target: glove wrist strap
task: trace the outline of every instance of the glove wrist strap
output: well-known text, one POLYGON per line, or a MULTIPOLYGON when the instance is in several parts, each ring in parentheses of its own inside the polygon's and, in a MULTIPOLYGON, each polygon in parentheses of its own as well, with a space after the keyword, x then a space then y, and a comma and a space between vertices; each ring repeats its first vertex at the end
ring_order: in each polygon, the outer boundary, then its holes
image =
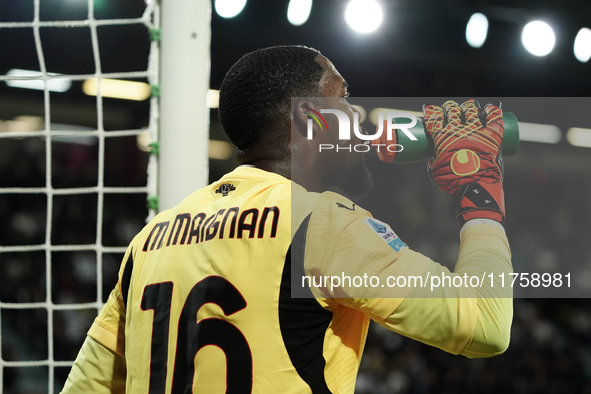
POLYGON ((453 205, 453 213, 461 226, 468 220, 478 218, 483 218, 495 220, 504 226, 505 214, 504 196, 502 183, 496 182, 489 184, 482 182, 473 182, 462 186, 452 195, 453 205))

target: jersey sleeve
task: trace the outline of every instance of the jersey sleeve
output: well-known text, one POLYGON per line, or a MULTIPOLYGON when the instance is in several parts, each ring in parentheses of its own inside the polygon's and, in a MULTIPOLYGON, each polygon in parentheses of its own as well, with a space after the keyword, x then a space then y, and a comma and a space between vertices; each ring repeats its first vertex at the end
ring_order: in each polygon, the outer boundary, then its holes
POLYGON ((72 367, 62 393, 66 394, 91 393, 125 393, 126 377, 125 342, 125 301, 126 285, 133 266, 133 241, 125 253, 120 269, 118 282, 111 292, 107 301, 97 316, 88 332, 87 337, 72 367))
POLYGON ((125 300, 129 285, 129 279, 133 265, 133 241, 125 253, 119 272, 119 278, 117 284, 111 292, 106 303, 97 316, 87 334, 103 346, 124 357, 125 355, 125 321, 126 311, 125 300))
POLYGON ((315 280, 309 288, 327 309, 342 305, 358 310, 390 330, 449 352, 470 357, 487 357, 501 353, 507 348, 512 317, 512 290, 501 286, 499 274, 508 277, 512 270, 509 245, 503 229, 484 221, 468 223, 461 231, 460 251, 454 272, 409 248, 392 230, 388 225, 374 218, 366 211, 341 209, 341 205, 352 206, 337 195, 327 196, 315 207, 311 217, 306 243, 305 273, 315 280), (450 284, 455 277, 460 277, 466 286, 442 286, 440 280, 447 276, 450 284), (479 286, 471 286, 467 278, 479 278, 479 286))
POLYGON ((84 393, 109 394, 125 394, 126 374, 125 358, 105 347, 90 337, 87 337, 73 365, 67 380, 61 393, 64 394, 80 394, 84 393))
POLYGON ((457 286, 435 287, 425 286, 413 288, 403 302, 395 310, 389 299, 384 299, 382 303, 373 310, 374 320, 388 329, 455 354, 460 354, 472 358, 489 357, 503 353, 509 345, 510 330, 513 313, 512 306, 512 292, 510 287, 503 287, 498 275, 503 275, 507 278, 512 271, 508 243, 504 231, 490 224, 479 224, 465 229, 461 234, 460 253, 453 274, 446 268, 430 260, 422 277, 428 285, 427 278, 444 277, 480 278, 482 280, 476 286, 468 285, 457 286))

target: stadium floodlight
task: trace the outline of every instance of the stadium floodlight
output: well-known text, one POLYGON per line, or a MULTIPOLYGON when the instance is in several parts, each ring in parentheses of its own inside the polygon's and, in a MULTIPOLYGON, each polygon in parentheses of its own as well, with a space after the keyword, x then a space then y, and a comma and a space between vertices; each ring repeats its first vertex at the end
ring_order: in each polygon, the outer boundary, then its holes
POLYGON ((522 141, 536 142, 540 143, 557 144, 562 138, 562 131, 556 126, 552 125, 528 123, 524 122, 519 122, 519 140, 522 141))
POLYGON ((591 57, 591 29, 587 28, 582 28, 578 33, 575 40, 573 49, 575 57, 581 62, 586 63, 591 57))
POLYGON ((231 143, 226 141, 214 140, 209 140, 208 155, 209 159, 227 160, 234 156, 235 150, 231 143))
POLYGON ((246 4, 246 0, 215 0, 215 8, 218 15, 224 18, 232 18, 238 15, 242 11, 246 4))
POLYGON ((581 128, 570 128, 567 132, 567 139, 570 144, 574 146, 585 147, 591 148, 591 129, 581 128))
POLYGON ((219 90, 214 89, 210 89, 207 91, 206 98, 206 105, 209 109, 210 108, 214 109, 219 107, 219 90))
MULTIPOLYGON (((145 100, 151 96, 151 88, 149 84, 142 82, 129 81, 104 78, 100 80, 100 94, 104 97, 141 101, 145 100)), ((90 78, 85 81, 82 87, 83 91, 86 95, 95 96, 98 94, 99 83, 97 78, 90 78)))
POLYGON ((418 117, 423 117, 423 111, 416 111, 400 109, 377 107, 370 111, 369 115, 369 119, 372 124, 377 126, 379 123, 379 113, 401 113, 414 115, 418 117))
MULTIPOLYGON (((10 77, 36 77, 40 79, 22 79, 6 80, 6 84, 11 87, 24 88, 28 89, 41 90, 45 90, 45 82, 41 79, 42 75, 40 71, 36 71, 19 69, 12 69, 8 71, 6 75, 10 77)), ((47 87, 49 91, 58 92, 65 92, 70 89, 72 83, 71 79, 65 78, 57 78, 47 80, 47 87)), ((62 74, 51 73, 47 73, 48 76, 56 76, 62 74)))
POLYGON ((308 19, 311 10, 312 4, 312 0, 290 0, 288 7, 287 16, 288 20, 292 25, 296 26, 300 26, 304 24, 308 19))
POLYGON ((383 17, 382 9, 379 3, 374 0, 351 0, 349 4, 347 5, 345 13, 345 19, 348 25, 354 30, 360 33, 369 33, 375 31, 381 24, 383 17))
POLYGON ((470 18, 467 24, 466 29, 466 39, 469 45, 474 48, 480 48, 484 43, 487 37, 488 29, 488 20, 484 14, 480 13, 474 13, 470 18))
POLYGON ((529 23, 524 27, 522 35, 522 42, 525 48, 532 54, 536 56, 546 56, 551 52, 555 44, 555 35, 552 28, 546 23, 542 21, 534 21, 529 23))

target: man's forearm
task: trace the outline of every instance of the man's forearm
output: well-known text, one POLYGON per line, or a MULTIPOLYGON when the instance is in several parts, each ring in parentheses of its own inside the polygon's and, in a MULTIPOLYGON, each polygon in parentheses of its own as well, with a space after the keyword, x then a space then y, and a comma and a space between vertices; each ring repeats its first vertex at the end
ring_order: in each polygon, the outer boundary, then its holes
POLYGON ((498 277, 512 272, 509 247, 503 230, 494 226, 480 224, 463 230, 459 259, 454 273, 431 261, 423 275, 426 284, 428 278, 449 276, 451 285, 441 286, 423 286, 414 288, 394 312, 379 323, 393 331, 455 354, 462 354, 469 357, 489 357, 504 352, 508 346, 510 329, 512 318, 512 293, 510 288, 502 287, 498 277), (462 286, 453 286, 453 277, 469 278, 476 277, 481 280, 476 287, 462 281, 462 286))

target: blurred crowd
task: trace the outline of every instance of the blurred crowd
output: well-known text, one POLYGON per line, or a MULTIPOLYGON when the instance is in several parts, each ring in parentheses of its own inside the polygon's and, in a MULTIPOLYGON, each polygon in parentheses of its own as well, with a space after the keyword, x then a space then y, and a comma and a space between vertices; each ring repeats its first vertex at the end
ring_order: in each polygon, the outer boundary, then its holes
POLYGON ((392 333, 376 324, 372 324, 357 383, 357 394, 406 393, 418 394, 437 393, 445 394, 468 393, 515 393, 519 394, 548 393, 591 393, 591 304, 590 300, 562 299, 515 299, 514 304, 515 312, 509 349, 503 355, 488 359, 470 359, 452 355, 392 333))
MULTIPOLYGON (((359 374, 356 392, 360 394, 405 393, 591 393, 591 300, 568 298, 561 299, 531 298, 516 300, 511 345, 504 355, 489 359, 473 360, 451 355, 400 336, 372 323, 359 374)), ((591 266, 591 245, 583 240, 588 229, 581 219, 588 216, 588 187, 575 198, 568 191, 573 181, 584 184, 585 180, 550 176, 542 186, 528 173, 515 173, 506 179, 508 221, 507 228, 516 270, 545 268, 550 272, 576 261, 579 267, 591 266), (535 200, 528 196, 550 194, 535 200), (554 206, 543 206, 546 200, 553 201, 554 206)), ((4 303, 26 303, 50 301, 57 305, 96 302, 98 296, 104 303, 115 282, 122 253, 98 254, 92 250, 51 252, 51 265, 44 250, 0 253, 0 300, 4 303), (97 280, 99 267, 102 280, 97 280)), ((449 202, 428 180, 423 163, 390 169, 377 168, 377 161, 368 163, 376 174, 376 191, 364 205, 377 217, 390 223, 401 238, 411 247, 452 268, 458 251, 458 228, 451 216, 449 202)), ((93 308, 56 310, 50 318, 45 308, 16 309, 3 307, 1 311, 1 358, 7 361, 46 360, 50 347, 55 361, 70 361, 74 359, 97 310, 93 308), (47 333, 50 320, 53 330, 47 333)), ((46 239, 47 202, 45 194, 0 194, 0 246, 41 245, 46 239)), ((54 196, 50 240, 53 245, 95 244, 97 237, 97 193, 54 196)), ((45 140, 38 138, 0 139, 0 187, 44 187, 46 183, 45 140)), ((98 150, 96 144, 52 143, 52 185, 57 188, 95 186, 98 174, 98 150)), ((101 237, 103 246, 125 246, 143 225, 148 212, 143 194, 105 195, 101 237)), ((106 186, 140 186, 145 184, 147 155, 135 148, 133 139, 114 137, 107 147, 109 153, 104 172, 106 186)), ((48 367, 4 367, 2 393, 47 393, 48 367)), ((54 374, 56 391, 61 389, 69 371, 69 367, 57 367, 54 374)), ((576 279, 591 283, 584 268, 576 279)))

